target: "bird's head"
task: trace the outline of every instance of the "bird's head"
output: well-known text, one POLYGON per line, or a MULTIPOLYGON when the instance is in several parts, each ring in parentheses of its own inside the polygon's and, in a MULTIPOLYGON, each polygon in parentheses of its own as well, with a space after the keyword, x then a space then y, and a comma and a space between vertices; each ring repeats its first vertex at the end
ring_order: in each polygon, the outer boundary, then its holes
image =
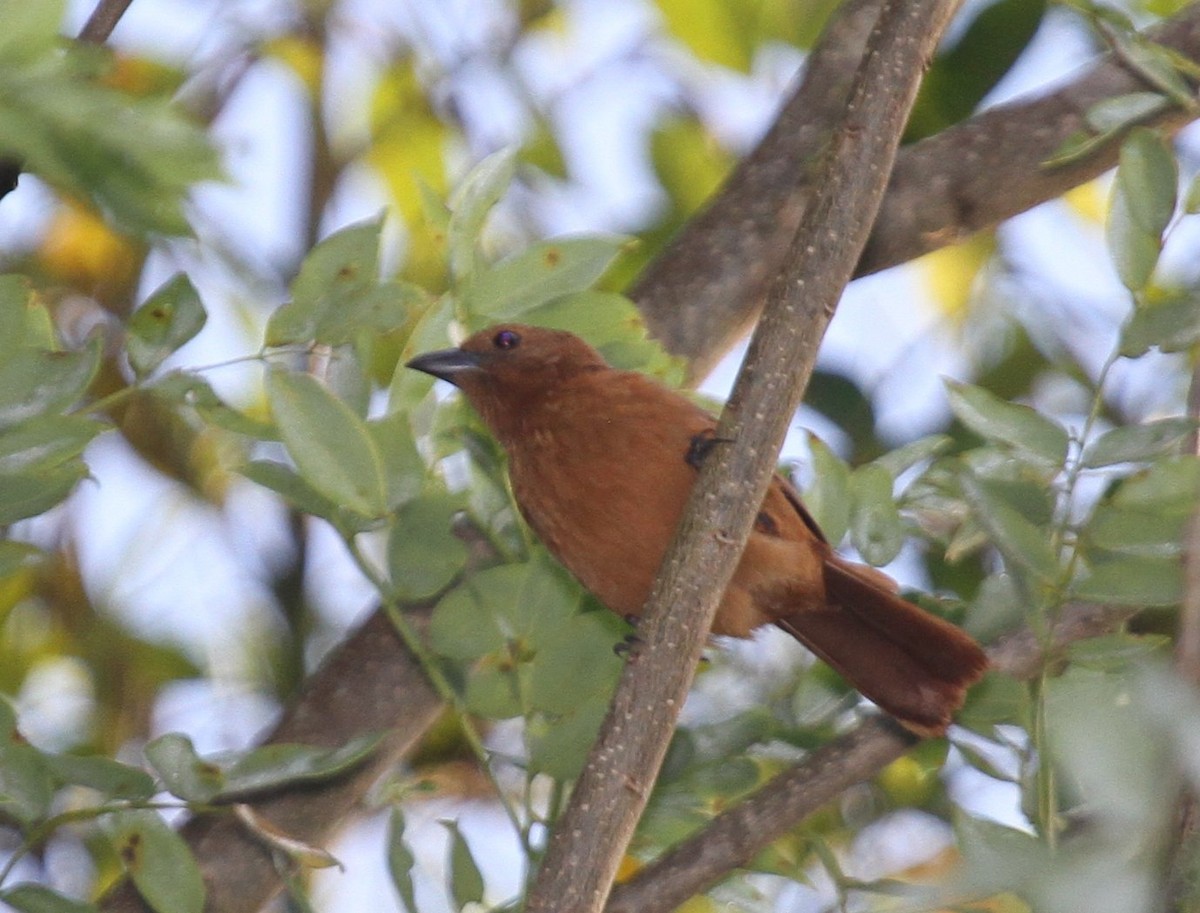
POLYGON ((568 379, 581 373, 608 369, 607 364, 596 350, 578 337, 568 332, 517 324, 499 324, 477 332, 465 340, 460 347, 427 353, 410 360, 406 366, 452 383, 460 389, 494 432, 500 432, 508 420, 525 412, 568 379))

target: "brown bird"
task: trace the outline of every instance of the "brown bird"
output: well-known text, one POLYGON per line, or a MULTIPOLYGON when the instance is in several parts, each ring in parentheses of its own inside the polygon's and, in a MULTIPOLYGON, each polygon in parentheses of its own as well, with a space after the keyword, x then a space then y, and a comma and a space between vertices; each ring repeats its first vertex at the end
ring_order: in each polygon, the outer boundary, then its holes
MULTIPOLYGON (((570 333, 508 323, 475 333, 460 348, 427 353, 406 365, 458 386, 507 453, 514 495, 529 525, 560 562, 611 610, 626 617, 639 615, 684 508, 705 449, 713 443, 715 419, 686 398, 642 374, 612 369, 592 347, 570 333)), ((974 640, 957 627, 900 598, 886 574, 838 557, 787 481, 776 476, 769 489, 744 552, 715 616, 713 633, 741 637, 770 622, 788 632, 909 729, 921 735, 942 734, 963 702, 966 690, 987 668, 987 658, 974 640)))

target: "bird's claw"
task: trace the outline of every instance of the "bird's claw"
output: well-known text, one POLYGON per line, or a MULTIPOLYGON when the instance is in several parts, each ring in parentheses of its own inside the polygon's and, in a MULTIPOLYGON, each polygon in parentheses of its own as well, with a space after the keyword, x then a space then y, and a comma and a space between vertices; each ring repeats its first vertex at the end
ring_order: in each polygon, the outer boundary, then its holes
POLYGON ((613 653, 620 658, 632 659, 636 655, 636 651, 642 642, 640 637, 635 633, 629 633, 619 641, 613 644, 613 653))
POLYGON ((733 439, 716 436, 715 429, 706 429, 692 436, 689 446, 684 458, 686 463, 695 469, 699 469, 715 445, 719 443, 732 443, 733 439))

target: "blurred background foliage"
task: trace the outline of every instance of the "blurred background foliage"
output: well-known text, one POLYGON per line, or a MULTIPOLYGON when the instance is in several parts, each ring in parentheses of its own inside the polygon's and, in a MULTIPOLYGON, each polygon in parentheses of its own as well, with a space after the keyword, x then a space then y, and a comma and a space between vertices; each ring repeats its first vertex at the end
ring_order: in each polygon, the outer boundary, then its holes
MULTIPOLYGON (((318 909, 380 909, 380 896, 424 912, 510 898, 595 729, 619 664, 611 648, 628 632, 551 563, 518 520, 503 480, 501 456, 468 410, 398 364, 462 331, 512 317, 582 332, 614 362, 679 383, 683 367, 646 340, 623 287, 705 201, 766 126, 831 8, 830 0, 470 0, 442 3, 135 0, 106 49, 72 44, 90 4, 0 0, 0 153, 24 171, 0 208, 0 606, 0 686, 20 722, 0 747, 0 854, 12 853, 0 889, 18 910, 48 902, 11 886, 32 879, 85 899, 113 879, 122 842, 136 831, 173 859, 170 840, 140 817, 101 833, 84 824, 37 833, 49 816, 98 800, 137 806, 153 789, 122 765, 83 769, 68 759, 150 760, 160 783, 183 800, 209 801, 259 764, 284 783, 303 765, 294 758, 227 765, 221 785, 196 787, 196 754, 243 749, 268 725, 316 663, 381 598, 398 605, 436 598, 429 643, 455 709, 387 785, 359 826, 339 851, 354 873, 312 879, 318 909), (518 821, 516 841, 495 814, 498 791, 518 821)), ((953 739, 923 745, 801 827, 692 909, 822 909, 841 903, 882 908, 903 885, 938 883, 990 910, 1146 910, 1156 895, 1173 785, 1195 775, 1196 699, 1161 667, 1179 599, 1182 535, 1200 480, 1180 449, 1196 321, 1197 234, 1189 219, 1196 140, 1186 132, 1171 150, 1149 135, 1131 142, 1121 173, 970 241, 855 286, 835 323, 797 428, 786 452, 829 534, 929 596, 929 605, 989 639, 1025 621, 1044 626, 1072 598, 1156 607, 1131 630, 1079 646, 1030 688, 993 676, 973 696, 953 739)), ((703 669, 625 874, 854 720, 861 707, 842 681, 786 643, 768 637, 713 652, 703 669)), ((967 4, 927 77, 907 138, 928 136, 998 100, 1058 78, 1105 46, 1091 7, 1002 0, 967 4)), ((174 886, 138 885, 150 902, 193 909, 196 886, 183 877, 174 886)), ((1153 1, 1105 12, 1144 24, 1172 11, 1153 1)), ((336 770, 345 758, 305 758, 306 772, 336 770)), ((720 397, 737 355, 702 390, 720 397)), ((914 893, 904 903, 937 907, 943 895, 914 893)))

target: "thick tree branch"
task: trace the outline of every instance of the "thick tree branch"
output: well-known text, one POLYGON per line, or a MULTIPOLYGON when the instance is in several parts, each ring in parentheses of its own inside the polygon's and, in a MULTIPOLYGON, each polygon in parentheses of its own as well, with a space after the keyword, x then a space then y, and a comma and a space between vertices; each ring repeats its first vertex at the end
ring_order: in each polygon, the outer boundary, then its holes
POLYGON ((625 669, 604 724, 565 812, 554 828, 543 865, 526 901, 527 913, 594 913, 604 906, 619 862, 647 800, 688 689, 718 603, 737 562, 774 469, 779 448, 815 361, 817 348, 867 236, 882 197, 901 134, 926 65, 954 8, 954 0, 884 0, 840 119, 817 172, 816 195, 797 232, 716 433, 734 442, 706 459, 677 534, 650 597, 638 633, 643 640, 625 669))
MULTIPOLYGON (((692 896, 708 888, 747 863, 764 848, 796 827, 801 820, 832 801, 847 788, 875 777, 888 763, 902 755, 917 740, 884 716, 868 718, 854 730, 828 744, 704 826, 703 830, 677 845, 637 873, 630 881, 615 888, 605 913, 668 913, 692 896)), ((1111 631, 1132 613, 1088 605, 1068 606, 1052 633, 1055 648, 1111 631)), ((1000 641, 988 651, 995 670, 1022 679, 1036 675, 1046 659, 1033 632, 1025 629, 1000 641)))
MULTIPOLYGON (((840 11, 829 41, 814 51, 799 86, 760 145, 740 163, 716 197, 645 271, 631 292, 652 331, 668 350, 691 360, 693 378, 702 377, 754 321, 815 185, 810 177, 843 94, 838 93, 851 64, 837 51, 841 41, 852 47, 860 17, 870 8, 871 0, 857 0, 840 11)), ((860 275, 896 265, 995 225, 1092 178, 1114 165, 1119 141, 1115 140, 1084 160, 1056 169, 1042 165, 1082 125, 1087 111, 1100 100, 1152 88, 1109 54, 1065 87, 1043 97, 997 107, 900 151, 880 214, 857 271, 860 275)), ((1147 32, 1149 37, 1191 59, 1200 61, 1200 2, 1147 32)), ((1174 108, 1144 121, 1170 132, 1191 118, 1174 108)))

